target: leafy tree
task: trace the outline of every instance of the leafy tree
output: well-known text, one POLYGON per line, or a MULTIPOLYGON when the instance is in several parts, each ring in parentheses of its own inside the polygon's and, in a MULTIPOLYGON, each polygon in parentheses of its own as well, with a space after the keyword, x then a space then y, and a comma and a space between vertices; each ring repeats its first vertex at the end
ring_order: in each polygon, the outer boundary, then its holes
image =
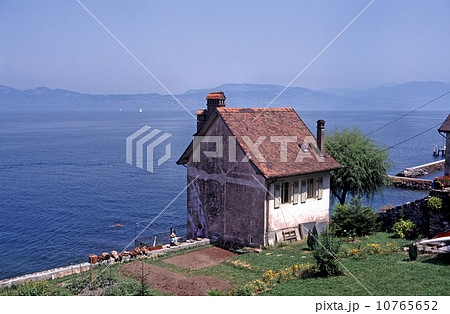
POLYGON ((377 226, 377 215, 370 206, 364 206, 361 196, 351 197, 351 201, 344 205, 340 204, 335 206, 332 219, 337 235, 342 236, 347 234, 354 234, 357 236, 367 235, 375 231, 377 226))
POLYGON ((351 130, 345 129, 340 132, 338 130, 334 130, 325 137, 325 150, 344 167, 331 173, 331 181, 330 186, 332 194, 339 200, 340 204, 345 204, 347 193, 353 196, 362 195, 370 198, 378 192, 383 191, 383 189, 389 182, 387 174, 387 170, 393 165, 388 155, 388 150, 374 142, 370 137, 365 135, 356 127, 351 130))

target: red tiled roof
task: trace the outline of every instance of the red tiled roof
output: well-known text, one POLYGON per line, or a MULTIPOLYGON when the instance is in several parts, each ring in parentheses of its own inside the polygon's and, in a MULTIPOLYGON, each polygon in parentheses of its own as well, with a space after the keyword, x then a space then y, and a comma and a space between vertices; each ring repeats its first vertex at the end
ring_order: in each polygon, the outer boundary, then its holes
POLYGON ((293 108, 229 108, 223 107, 216 110, 225 122, 246 154, 255 165, 263 174, 267 178, 287 176, 332 170, 340 168, 342 166, 324 151, 322 159, 308 146, 309 153, 300 161, 298 157, 303 151, 300 146, 307 139, 317 147, 317 143, 315 138, 294 110, 293 108), (291 136, 296 138, 297 142, 289 142, 287 146, 286 162, 281 159, 281 142, 270 141, 275 136, 291 136), (254 144, 260 135, 266 137, 258 147, 258 150, 266 161, 259 160, 243 137, 248 137, 254 144))
POLYGON ((206 109, 199 109, 196 113, 196 115, 200 115, 206 112, 206 109))
POLYGON ((450 114, 449 114, 445 121, 443 123, 439 128, 438 131, 441 132, 450 132, 450 114))

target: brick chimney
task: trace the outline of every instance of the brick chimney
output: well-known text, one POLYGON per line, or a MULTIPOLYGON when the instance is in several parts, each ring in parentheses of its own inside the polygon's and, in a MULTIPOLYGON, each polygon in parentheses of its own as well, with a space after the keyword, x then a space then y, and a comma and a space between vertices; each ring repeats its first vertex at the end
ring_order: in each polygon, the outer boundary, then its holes
POLYGON ((207 102, 207 106, 208 118, 212 115, 217 107, 225 107, 225 101, 226 97, 222 91, 218 92, 210 92, 206 97, 207 102))
POLYGON ((324 144, 325 126, 325 121, 323 120, 318 120, 317 123, 317 145, 319 150, 321 154, 323 154, 324 148, 324 144))
POLYGON ((214 112, 217 107, 225 107, 225 101, 226 97, 222 91, 218 92, 211 92, 206 96, 207 104, 207 109, 202 109, 197 111, 197 132, 201 131, 200 130, 214 112))

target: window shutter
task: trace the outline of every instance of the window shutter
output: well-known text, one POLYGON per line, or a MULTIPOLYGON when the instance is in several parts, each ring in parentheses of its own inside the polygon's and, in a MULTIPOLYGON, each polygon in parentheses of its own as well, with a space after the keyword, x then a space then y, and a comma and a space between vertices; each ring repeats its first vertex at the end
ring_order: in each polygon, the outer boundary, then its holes
POLYGON ((281 200, 280 201, 281 195, 281 187, 279 183, 276 183, 274 186, 274 208, 279 208, 281 200))
POLYGON ((293 184, 293 205, 298 204, 299 194, 299 183, 298 181, 294 181, 293 184))
POLYGON ((301 203, 305 203, 306 201, 306 197, 307 184, 306 180, 302 180, 301 183, 301 203))
POLYGON ((323 196, 323 177, 319 177, 317 183, 317 195, 319 200, 321 200, 323 196))

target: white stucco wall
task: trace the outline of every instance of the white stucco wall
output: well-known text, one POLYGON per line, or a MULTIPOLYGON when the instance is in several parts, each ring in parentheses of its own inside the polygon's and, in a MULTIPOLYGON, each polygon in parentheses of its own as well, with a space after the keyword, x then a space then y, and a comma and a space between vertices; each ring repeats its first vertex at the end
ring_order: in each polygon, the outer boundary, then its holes
POLYGON ((271 183, 268 188, 271 191, 267 203, 268 212, 267 215, 267 228, 266 232, 272 232, 282 229, 298 227, 299 223, 319 222, 328 221, 329 217, 330 189, 330 177, 329 172, 324 172, 319 174, 312 174, 293 177, 285 179, 278 179, 276 183, 281 183, 287 181, 293 182, 295 180, 301 180, 322 177, 323 179, 323 192, 322 199, 306 199, 306 203, 301 203, 299 198, 298 204, 292 204, 293 196, 291 192, 291 200, 289 203, 281 204, 279 208, 275 208, 275 203, 274 199, 275 191, 274 192, 275 183, 271 183))

